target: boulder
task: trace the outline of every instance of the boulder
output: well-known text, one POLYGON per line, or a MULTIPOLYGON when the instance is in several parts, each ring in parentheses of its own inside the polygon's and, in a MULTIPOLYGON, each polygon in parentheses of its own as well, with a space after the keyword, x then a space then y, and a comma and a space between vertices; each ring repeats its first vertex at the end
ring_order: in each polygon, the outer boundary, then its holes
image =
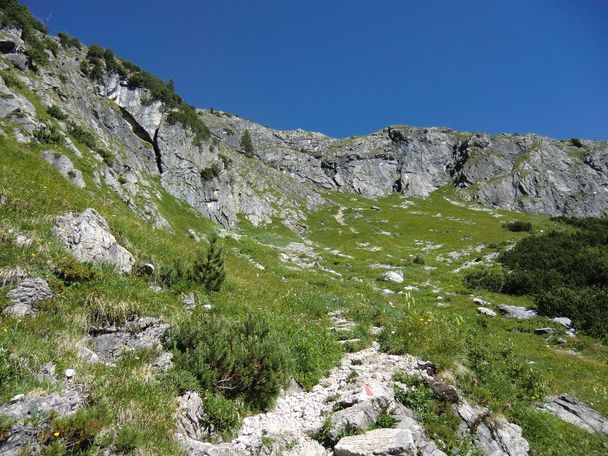
POLYGON ((62 154, 50 151, 46 151, 42 153, 43 158, 61 174, 66 179, 73 183, 77 188, 85 188, 86 184, 83 178, 81 171, 75 168, 71 160, 66 156, 62 154))
POLYGON ((480 306, 481 307, 477 307, 477 312, 483 315, 485 315, 491 317, 496 317, 497 315, 497 313, 493 310, 486 307, 480 306))
POLYGON ((364 430, 375 423, 382 412, 386 410, 394 401, 394 391, 386 384, 377 384, 365 385, 357 392, 340 399, 340 405, 348 407, 333 414, 331 418, 331 425, 328 435, 331 440, 336 441, 343 432, 355 430, 364 430))
POLYGON ((484 456, 524 456, 528 454, 529 449, 529 445, 523 436, 522 430, 518 425, 508 422, 504 417, 494 417, 490 415, 490 411, 484 407, 470 405, 467 401, 463 401, 455 407, 457 413, 463 421, 460 428, 464 432, 473 434, 475 438, 474 443, 484 456))
POLYGON ((19 318, 28 315, 34 315, 34 304, 43 300, 52 298, 52 293, 46 281, 40 278, 26 278, 21 281, 19 285, 8 293, 7 296, 10 300, 9 304, 3 311, 4 314, 19 318))
POLYGON ((382 280, 389 282, 402 283, 404 280, 404 276, 402 271, 398 270, 389 270, 391 271, 386 271, 382 276, 382 280))
POLYGON ((335 456, 379 456, 400 455, 404 456, 409 455, 413 456, 418 454, 410 431, 403 429, 376 429, 360 435, 351 436, 342 438, 334 448, 335 456))
POLYGON ((498 309, 504 316, 508 318, 523 319, 529 319, 536 316, 537 314, 535 310, 527 309, 529 308, 519 306, 503 305, 499 305, 498 309))
POLYGON ((597 412, 587 406, 576 398, 566 394, 548 397, 542 409, 547 411, 555 415, 564 421, 575 425, 592 433, 599 433, 608 434, 608 420, 597 412))
POLYGON ((566 317, 554 317, 556 318, 552 318, 552 321, 561 325, 568 329, 572 328, 573 324, 571 319, 566 317))
POLYGON ((113 265, 119 272, 129 274, 135 261, 133 255, 118 243, 110 231, 107 221, 97 213, 96 209, 88 208, 76 216, 69 214, 58 217, 53 230, 64 246, 70 250, 79 261, 113 265))

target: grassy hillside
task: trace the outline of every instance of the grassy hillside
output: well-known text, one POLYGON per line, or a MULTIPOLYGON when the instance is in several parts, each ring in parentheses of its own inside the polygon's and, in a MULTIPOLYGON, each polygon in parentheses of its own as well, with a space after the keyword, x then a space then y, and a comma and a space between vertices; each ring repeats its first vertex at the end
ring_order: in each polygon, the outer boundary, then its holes
MULTIPOLYGON (((443 377, 459 385, 470 398, 510 417, 524 428, 526 439, 542 454, 602 454, 607 443, 535 410, 543 394, 569 392, 603 413, 608 413, 608 393, 604 379, 608 377, 608 349, 584 335, 558 346, 556 339, 564 331, 548 320, 520 321, 478 316, 468 290, 461 284, 464 271, 454 272, 461 264, 500 250, 529 234, 509 232, 501 225, 510 219, 531 221, 535 232, 560 226, 541 217, 470 208, 447 189, 435 192, 430 198, 404 200, 396 196, 373 202, 353 195, 326 194, 333 203, 324 210, 310 215, 304 239, 277 223, 259 229, 243 222, 238 230, 223 234, 227 260, 228 278, 221 292, 208 294, 202 287, 180 283, 157 292, 150 289, 148 277, 120 276, 106 268, 92 267, 92 277, 72 284, 58 278, 50 266, 70 262, 69 256, 54 239, 50 231, 56 215, 93 206, 108 220, 115 236, 141 261, 150 261, 159 268, 170 267, 177 258, 189 263, 199 247, 187 234, 189 228, 204 236, 218 229, 186 206, 161 191, 159 207, 174 229, 170 232, 155 229, 137 217, 105 187, 96 188, 86 168, 87 153, 81 160, 62 149, 85 173, 87 190, 74 188, 42 159, 39 152, 49 147, 19 145, 8 137, 0 137, 0 193, 5 203, 0 206, 0 265, 25 267, 31 275, 47 278, 55 296, 32 318, 0 320, 1 403, 18 393, 56 388, 31 376, 50 360, 60 371, 71 366, 90 388, 90 405, 72 417, 55 421, 54 427, 60 434, 53 447, 56 454, 67 451, 93 452, 99 445, 128 450, 141 447, 152 453, 175 454, 178 450, 172 441, 174 401, 181 387, 168 374, 156 375, 147 364, 153 354, 145 352, 122 356, 117 368, 82 363, 76 356, 77 346, 101 315, 119 322, 131 315, 159 316, 175 326, 185 319, 209 319, 210 314, 238 322, 249 315, 265 320, 289 359, 289 373, 303 386, 310 389, 339 359, 343 350, 356 350, 371 343, 370 326, 385 327, 378 337, 385 351, 408 352, 437 363, 443 377), (328 331, 328 312, 341 309, 358 324, 350 334, 340 336, 354 341, 339 345, 337 334, 328 331), (197 309, 190 313, 180 303, 185 291, 195 291, 212 310, 197 309), (403 285, 380 281, 383 265, 405 271, 403 285), (549 340, 534 334, 534 327, 553 326, 558 333, 549 340), (34 239, 32 245, 22 248, 10 241, 18 232, 34 239)), ((533 305, 528 298, 480 292, 476 295, 496 304, 533 305)), ((240 399, 222 404, 223 409, 250 413, 240 399)), ((431 424, 431 432, 446 440, 450 431, 431 424)), ((2 290, 0 305, 5 306, 7 289, 2 290)))

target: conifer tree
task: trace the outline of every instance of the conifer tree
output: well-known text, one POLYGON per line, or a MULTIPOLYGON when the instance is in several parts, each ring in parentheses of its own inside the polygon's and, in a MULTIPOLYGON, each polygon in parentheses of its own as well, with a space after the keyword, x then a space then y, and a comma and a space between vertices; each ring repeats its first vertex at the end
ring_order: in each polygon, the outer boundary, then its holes
POLYGON ((250 134, 248 130, 245 130, 245 131, 241 137, 240 142, 241 147, 243 150, 246 156, 251 157, 252 157, 254 152, 254 148, 252 140, 250 134))
POLYGON ((193 279, 203 284, 207 291, 219 291, 225 278, 226 274, 224 262, 223 247, 219 244, 217 235, 213 234, 211 238, 207 252, 199 251, 198 256, 193 265, 193 279))

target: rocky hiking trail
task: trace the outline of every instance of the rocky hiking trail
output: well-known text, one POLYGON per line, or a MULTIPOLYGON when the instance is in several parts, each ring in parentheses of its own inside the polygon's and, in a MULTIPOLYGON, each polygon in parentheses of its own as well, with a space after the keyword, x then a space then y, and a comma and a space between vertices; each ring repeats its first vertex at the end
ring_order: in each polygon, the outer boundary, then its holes
MULTIPOLYGON (((178 399, 177 426, 176 438, 187 454, 200 456, 243 455, 323 456, 408 455, 438 456, 445 455, 432 440, 427 437, 421 424, 415 419, 414 412, 396 400, 394 386, 404 389, 409 387, 394 380, 395 373, 423 376, 439 397, 454 403, 454 409, 462 420, 461 429, 462 434, 471 433, 482 454, 513 456, 528 454, 529 446, 518 426, 502 418, 492 418, 487 408, 470 406, 465 400, 460 401, 457 390, 434 376, 434 364, 408 355, 393 355, 381 352, 378 343, 374 342, 371 347, 345 355, 337 367, 308 393, 294 384, 279 397, 273 410, 245 418, 236 438, 229 442, 215 444, 204 442, 212 436, 204 426, 205 411, 202 399, 195 393, 187 393, 178 399), (377 422, 382 414, 388 414, 396 425, 392 428, 378 428, 377 422)), ((339 311, 332 314, 335 331, 346 331, 355 324, 348 320, 339 311)))

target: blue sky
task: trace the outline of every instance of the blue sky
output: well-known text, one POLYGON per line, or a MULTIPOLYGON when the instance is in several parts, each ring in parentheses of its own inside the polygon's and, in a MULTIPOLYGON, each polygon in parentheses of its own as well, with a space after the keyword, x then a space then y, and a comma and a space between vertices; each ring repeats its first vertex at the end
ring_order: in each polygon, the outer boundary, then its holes
POLYGON ((458 130, 500 132, 534 132, 560 138, 608 139, 608 0, 369 0, 206 0, 196 1, 114 0, 94 1, 68 0, 29 0, 24 2, 38 18, 46 22, 51 32, 65 31, 80 38, 86 44, 99 43, 164 79, 173 78, 178 92, 192 105, 225 110, 275 128, 315 130, 338 137, 369 133, 393 123, 420 126, 447 126, 458 130))

